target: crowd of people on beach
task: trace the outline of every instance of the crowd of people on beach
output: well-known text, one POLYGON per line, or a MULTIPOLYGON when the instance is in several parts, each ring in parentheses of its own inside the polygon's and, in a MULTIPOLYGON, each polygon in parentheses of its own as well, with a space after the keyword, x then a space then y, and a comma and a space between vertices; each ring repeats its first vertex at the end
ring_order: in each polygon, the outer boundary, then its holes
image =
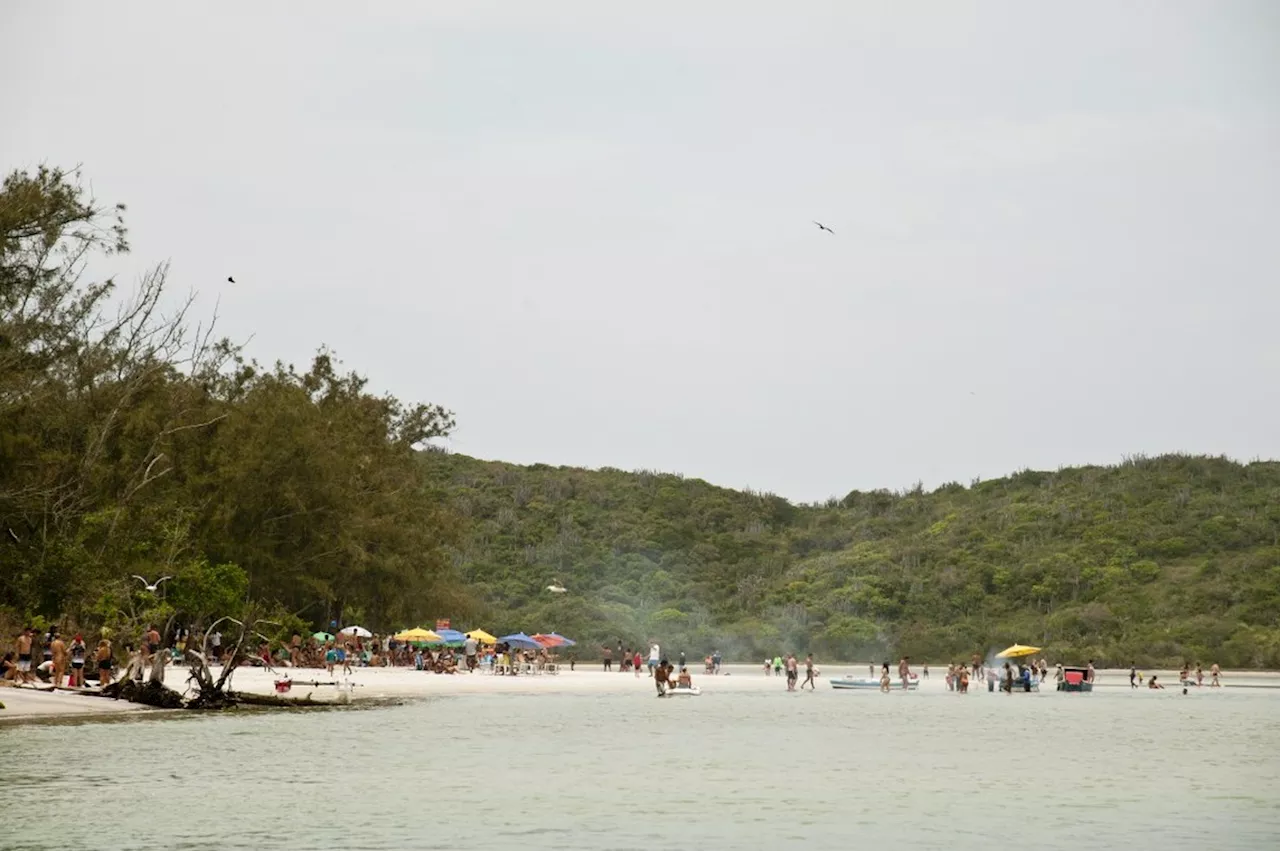
MULTIPOLYGON (((398 667, 445 675, 479 671, 507 676, 558 671, 561 662, 554 648, 521 648, 500 642, 485 644, 470 636, 454 646, 430 645, 377 635, 319 635, 304 637, 298 634, 274 648, 265 640, 255 648, 242 649, 239 664, 275 668, 318 669, 332 675, 351 675, 356 668, 398 667)), ((176 629, 166 644, 155 624, 150 624, 137 642, 123 641, 118 649, 108 637, 86 640, 81 632, 74 632, 69 640, 54 626, 42 632, 26 626, 0 661, 0 682, 13 685, 42 684, 83 688, 93 679, 99 687, 107 685, 117 676, 117 652, 129 660, 131 675, 140 680, 157 653, 170 653, 169 661, 181 663, 193 635, 188 629, 176 629)), ((1033 691, 1050 679, 1048 659, 1026 659, 990 664, 975 654, 970 663, 950 663, 945 671, 946 690, 965 695, 974 681, 986 682, 988 692, 1033 691)), ((692 679, 685 652, 679 652, 677 665, 667 660, 654 640, 645 652, 626 646, 620 639, 615 646, 601 646, 601 670, 651 676, 661 694, 672 688, 691 687, 692 679)), ((794 652, 765 659, 763 669, 765 676, 785 677, 787 691, 816 689, 817 666, 811 653, 801 662, 794 652)), ((203 653, 212 665, 222 664, 226 655, 222 634, 215 628, 203 636, 203 653)), ((1179 680, 1183 688, 1205 685, 1206 671, 1201 663, 1184 662, 1179 680)), ((888 660, 879 667, 871 662, 868 675, 887 693, 894 685, 888 660)), ((1133 662, 1129 671, 1130 688, 1164 689, 1155 674, 1146 679, 1133 662)), ((717 648, 703 657, 703 672, 708 675, 722 674, 723 655, 717 648)), ((897 680, 905 690, 918 678, 911 670, 909 657, 903 657, 897 665, 897 680)), ((1207 672, 1210 687, 1221 687, 1221 668, 1214 662, 1207 672)), ((1084 681, 1094 683, 1094 661, 1090 659, 1084 681)), ((1063 681, 1063 665, 1058 664, 1053 681, 1063 681)), ((929 679, 929 666, 924 664, 918 677, 929 679)), ((576 663, 572 655, 566 661, 572 671, 576 663)))
MULTIPOLYGON (((480 671, 507 676, 558 671, 560 658, 553 648, 518 648, 502 642, 484 644, 470 637, 455 646, 434 646, 375 635, 320 639, 294 634, 289 642, 274 647, 267 640, 242 650, 237 664, 274 670, 280 668, 310 668, 348 676, 356 668, 398 667, 439 674, 480 671)), ((5 653, 0 663, 0 682, 12 685, 45 685, 57 687, 85 688, 91 680, 100 687, 110 684, 120 673, 117 655, 122 655, 132 676, 141 681, 157 653, 168 653, 167 663, 182 664, 193 635, 189 629, 177 628, 166 643, 156 625, 150 624, 137 643, 125 641, 119 647, 106 636, 89 643, 79 631, 68 641, 54 626, 42 633, 26 626, 14 639, 14 649, 5 653)), ((223 665, 231 654, 217 628, 203 636, 203 653, 211 665, 223 665)), ((568 661, 571 670, 576 663, 571 656, 568 661)))

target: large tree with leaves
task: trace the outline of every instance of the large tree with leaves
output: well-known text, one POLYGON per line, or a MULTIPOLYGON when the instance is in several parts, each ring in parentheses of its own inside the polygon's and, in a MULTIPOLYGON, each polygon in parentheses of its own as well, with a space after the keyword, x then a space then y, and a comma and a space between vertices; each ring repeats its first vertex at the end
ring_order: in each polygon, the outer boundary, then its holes
POLYGON ((120 612, 165 612, 189 618, 213 617, 210 600, 225 608, 228 591, 315 622, 353 610, 374 626, 401 623, 465 605, 444 552, 455 541, 457 524, 414 457, 426 440, 447 434, 454 423, 447 410, 370 393, 362 376, 340 372, 333 356, 323 348, 305 373, 280 364, 267 370, 191 317, 191 300, 165 311, 168 268, 156 267, 128 294, 85 273, 128 249, 122 207, 103 207, 89 197, 77 175, 44 168, 8 176, 0 193, 0 578, 0 605, 14 615, 108 620, 120 612), (129 606, 143 589, 133 576, 173 575, 172 600, 186 608, 129 606))

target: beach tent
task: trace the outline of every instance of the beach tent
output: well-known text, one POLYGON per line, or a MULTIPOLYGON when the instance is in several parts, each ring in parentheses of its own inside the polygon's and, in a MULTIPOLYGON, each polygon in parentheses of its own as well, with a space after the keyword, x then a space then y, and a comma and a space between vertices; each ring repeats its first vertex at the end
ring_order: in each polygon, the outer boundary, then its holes
POLYGON ((474 629, 464 634, 468 637, 474 639, 481 644, 492 645, 497 643, 498 639, 494 636, 481 629, 474 629))
POLYGON ((1033 655, 1040 652, 1042 648, 1016 644, 997 654, 997 658, 1018 658, 1033 655))
POLYGON ((501 637, 499 641, 520 649, 531 649, 535 650, 542 649, 543 645, 527 634, 521 633, 514 634, 501 637))
POLYGON ((442 640, 440 635, 430 630, 419 627, 406 630, 399 633, 395 634, 394 638, 398 640, 413 643, 438 643, 442 640))
POLYGON ((466 637, 461 631, 450 629, 437 629, 438 641, 434 643, 441 643, 450 646, 459 646, 465 643, 466 637))

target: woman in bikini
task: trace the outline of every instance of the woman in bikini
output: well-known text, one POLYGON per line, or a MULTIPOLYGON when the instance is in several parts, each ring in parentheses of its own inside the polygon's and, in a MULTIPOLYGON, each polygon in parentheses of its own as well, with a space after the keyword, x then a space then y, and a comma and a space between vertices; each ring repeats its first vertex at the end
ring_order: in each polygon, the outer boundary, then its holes
POLYGON ((104 687, 110 684, 112 676, 113 662, 112 663, 111 642, 106 638, 100 640, 96 653, 97 666, 99 677, 99 688, 104 687))

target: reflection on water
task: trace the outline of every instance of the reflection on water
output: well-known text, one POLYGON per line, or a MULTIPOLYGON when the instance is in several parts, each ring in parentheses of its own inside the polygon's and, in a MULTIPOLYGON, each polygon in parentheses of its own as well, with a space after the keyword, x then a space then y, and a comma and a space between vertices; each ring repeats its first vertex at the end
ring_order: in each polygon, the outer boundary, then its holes
POLYGON ((645 849, 888 846, 920 848, 1280 848, 1280 692, 1265 689, 1182 694, 1104 689, 1092 695, 954 695, 937 691, 906 694, 713 692, 696 699, 658 700, 645 695, 474 695, 371 710, 148 719, 125 723, 0 728, 0 784, 7 816, 0 830, 0 849, 128 848, 377 849, 645 849))

